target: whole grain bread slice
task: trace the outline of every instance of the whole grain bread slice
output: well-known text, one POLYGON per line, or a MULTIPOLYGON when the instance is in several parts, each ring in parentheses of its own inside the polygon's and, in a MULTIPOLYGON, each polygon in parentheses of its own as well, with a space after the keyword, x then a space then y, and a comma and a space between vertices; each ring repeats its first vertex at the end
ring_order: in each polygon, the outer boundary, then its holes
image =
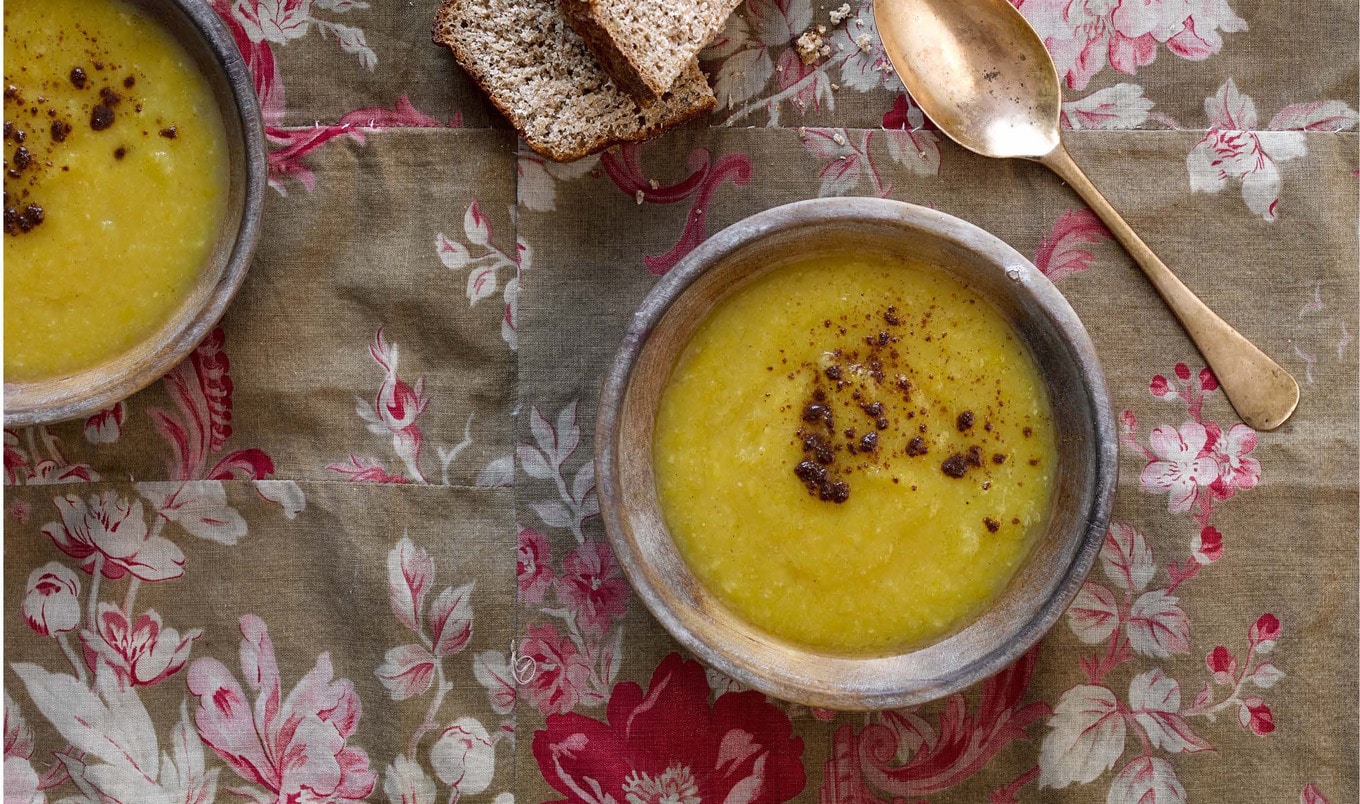
POLYGON ((645 139, 711 110, 717 102, 698 64, 692 58, 672 87, 644 108, 605 72, 565 18, 557 0, 444 0, 435 16, 434 40, 449 47, 458 61, 536 152, 555 161, 572 161, 619 143, 645 139))
POLYGON ((609 74, 633 95, 646 103, 651 102, 673 87, 699 53, 722 29, 741 0, 560 0, 565 14, 573 27, 582 37, 609 74))

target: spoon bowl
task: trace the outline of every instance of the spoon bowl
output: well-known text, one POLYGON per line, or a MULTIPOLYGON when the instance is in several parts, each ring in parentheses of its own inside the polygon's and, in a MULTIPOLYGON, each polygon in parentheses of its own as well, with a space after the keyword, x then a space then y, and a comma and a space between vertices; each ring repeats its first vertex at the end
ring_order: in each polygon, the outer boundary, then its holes
POLYGON ((1041 40, 1010 3, 937 2, 933 0, 876 0, 875 13, 884 46, 909 93, 925 114, 961 146, 985 156, 1039 158, 1053 151, 1060 143, 1061 90, 1056 69, 1041 40), (1000 5, 1011 11, 1001 14, 1000 5))
POLYGON ((1300 391, 1294 378, 1204 304, 1148 247, 1073 161, 1060 140, 1061 88, 1056 68, 1040 37, 1008 0, 874 0, 875 21, 887 55, 909 93, 940 130, 964 148, 988 157, 1032 159, 1052 169, 1078 193, 1123 245, 1176 316, 1217 377, 1221 388, 1244 422, 1257 430, 1271 430, 1283 424, 1295 411, 1300 391))

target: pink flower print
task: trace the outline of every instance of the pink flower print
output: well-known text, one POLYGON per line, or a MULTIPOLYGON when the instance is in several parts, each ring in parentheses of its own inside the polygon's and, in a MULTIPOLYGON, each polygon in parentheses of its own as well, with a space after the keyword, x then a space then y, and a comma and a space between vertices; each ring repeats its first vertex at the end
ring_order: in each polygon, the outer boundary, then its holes
POLYGON ((376 777, 365 751, 345 745, 361 719, 361 704, 349 679, 334 680, 328 653, 318 656, 315 667, 284 697, 273 647, 263 620, 248 614, 239 620, 242 633, 240 660, 244 678, 255 696, 254 706, 230 671, 217 659, 199 658, 188 667, 189 691, 200 698, 194 721, 205 743, 247 782, 264 786, 280 802, 339 802, 364 800, 373 792, 376 777))
POLYGON ((1218 463, 1205 450, 1208 440, 1208 433, 1203 425, 1196 422, 1187 422, 1178 429, 1168 426, 1156 427, 1150 435, 1150 444, 1156 457, 1143 468, 1140 481, 1144 489, 1153 493, 1169 493, 1168 512, 1181 513, 1189 510, 1197 498, 1199 487, 1209 485, 1219 478, 1218 463))
POLYGON ((1213 96, 1204 101, 1210 129, 1188 155, 1186 161, 1191 191, 1214 193, 1221 191, 1229 179, 1240 180, 1242 197, 1250 210, 1268 221, 1276 220, 1281 181, 1277 163, 1304 156, 1307 152, 1305 136, 1299 131, 1258 131, 1257 111, 1253 99, 1239 91, 1230 77, 1213 96))
POLYGON ((546 538, 534 530, 521 527, 518 531, 517 570, 518 591, 522 602, 532 605, 540 603, 544 593, 554 580, 553 572, 549 565, 552 560, 551 548, 546 538))
POLYGON ((1239 704, 1239 723, 1244 729, 1248 729, 1257 735, 1264 737, 1275 730, 1273 719, 1273 714, 1270 708, 1261 698, 1254 696, 1247 696, 1239 704))
POLYGON ((588 689, 591 667, 574 642, 568 637, 559 634, 553 624, 529 626, 528 634, 521 642, 519 653, 521 657, 532 659, 536 668, 532 679, 519 688, 544 715, 568 712, 574 709, 584 696, 593 695, 588 689))
POLYGON ((379 423, 392 435, 394 450, 406 465, 411 477, 421 482, 425 480, 419 469, 419 459, 422 437, 417 421, 430 400, 424 391, 424 378, 419 378, 413 388, 397 376, 399 351, 397 346, 386 342, 380 327, 369 352, 386 374, 376 396, 373 408, 379 423))
POLYGON ((193 629, 181 636, 174 628, 164 628, 160 615, 151 609, 130 623, 122 609, 107 603, 99 603, 96 632, 85 630, 80 634, 87 664, 94 670, 99 659, 103 659, 118 675, 120 679, 135 686, 148 686, 156 684, 180 670, 188 660, 192 642, 202 635, 201 629, 193 629))
POLYGON ((21 609, 26 623, 40 636, 52 636, 73 630, 78 626, 81 615, 79 601, 81 588, 78 575, 60 563, 50 562, 29 574, 26 593, 21 609))
POLYGON ((555 581, 559 599, 574 615, 578 626, 587 634, 603 634, 615 619, 626 614, 629 591, 626 580, 622 577, 609 546, 601 542, 589 541, 581 545, 563 561, 563 575, 555 581))
POLYGON ((1209 423, 1205 426, 1211 438, 1210 453, 1218 463, 1218 478, 1209 486, 1215 497, 1225 499, 1232 497, 1237 491, 1254 488, 1260 480, 1261 467, 1258 460, 1247 455, 1257 446, 1257 432, 1244 424, 1239 423, 1232 426, 1226 433, 1222 433, 1217 424, 1209 423))
POLYGON ((54 499, 62 521, 47 524, 41 530, 65 553, 84 562, 81 568, 90 573, 99 565, 105 578, 116 580, 129 573, 144 581, 157 581, 179 577, 183 574, 184 556, 174 543, 162 537, 149 535, 140 499, 129 504, 113 491, 106 491, 83 500, 74 494, 54 499))
POLYGON ((1223 45, 1220 32, 1238 32, 1247 30, 1246 23, 1234 13, 1225 0, 1142 0, 1136 3, 1117 0, 1012 0, 1040 34, 1054 59, 1059 72, 1071 89, 1082 89, 1107 65, 1132 76, 1139 67, 1152 63, 1156 59, 1158 45, 1164 45, 1176 55, 1192 60, 1202 60, 1218 52, 1223 45))

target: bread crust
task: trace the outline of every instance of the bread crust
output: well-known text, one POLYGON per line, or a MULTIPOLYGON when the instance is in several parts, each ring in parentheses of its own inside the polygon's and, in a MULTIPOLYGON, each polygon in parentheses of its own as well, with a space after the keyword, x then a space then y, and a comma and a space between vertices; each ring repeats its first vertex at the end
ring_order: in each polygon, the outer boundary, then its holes
POLYGON ((560 0, 564 15, 572 27, 581 37, 604 69, 623 89, 644 105, 649 105, 667 90, 669 86, 656 86, 654 81, 637 70, 632 60, 617 45, 618 38, 609 28, 608 20, 598 13, 594 0, 560 0))
POLYGON ((464 42, 452 33, 456 27, 457 5, 461 0, 443 0, 435 16, 432 37, 435 43, 448 47, 459 64, 478 85, 493 105, 519 133, 532 150, 544 157, 559 162, 573 161, 604 150, 616 144, 643 141, 702 116, 716 107, 716 98, 709 92, 690 108, 672 118, 659 121, 626 134, 610 132, 584 144, 578 148, 565 148, 526 132, 525 120, 519 120, 504 100, 491 88, 495 85, 480 68, 477 61, 464 42))

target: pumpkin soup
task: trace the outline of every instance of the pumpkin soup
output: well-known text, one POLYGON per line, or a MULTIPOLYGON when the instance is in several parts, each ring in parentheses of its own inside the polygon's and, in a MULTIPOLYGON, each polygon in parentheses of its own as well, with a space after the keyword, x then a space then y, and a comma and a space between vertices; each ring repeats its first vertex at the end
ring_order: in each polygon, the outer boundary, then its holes
POLYGON ((719 303, 687 343, 662 394, 654 437, 654 464, 662 513, 679 550, 703 584, 743 619, 777 636, 832 653, 881 654, 936 639, 967 624, 1002 590, 1028 554, 1050 506, 1056 455, 1049 402, 1032 357, 997 309, 945 273, 922 265, 885 262, 883 258, 840 253, 769 270, 719 303))

